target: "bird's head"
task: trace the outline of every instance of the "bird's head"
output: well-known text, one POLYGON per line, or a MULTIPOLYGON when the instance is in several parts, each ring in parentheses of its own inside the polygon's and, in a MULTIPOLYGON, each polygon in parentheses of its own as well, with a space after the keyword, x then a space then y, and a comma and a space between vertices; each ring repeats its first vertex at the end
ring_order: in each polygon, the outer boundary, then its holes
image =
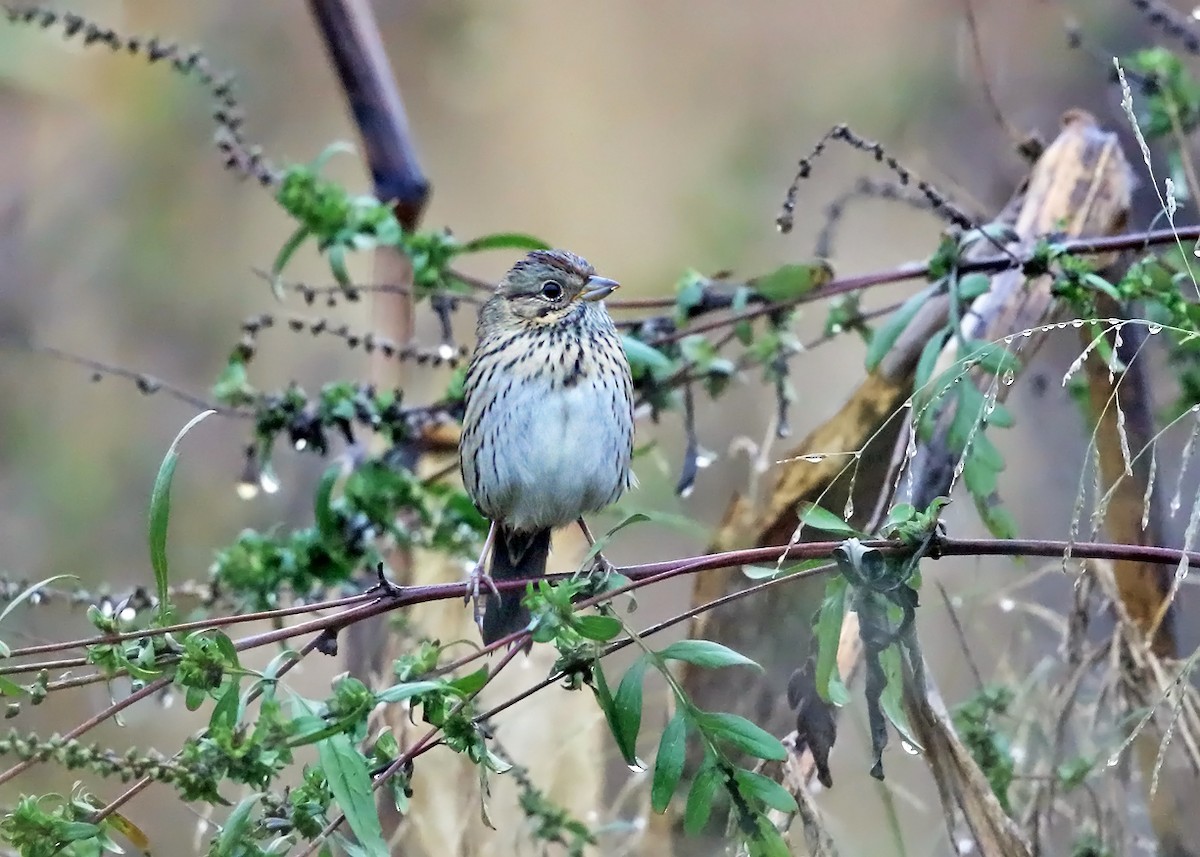
POLYGON ((519 318, 537 324, 553 324, 591 303, 599 302, 620 286, 615 281, 596 275, 594 268, 584 259, 563 250, 538 250, 530 253, 510 270, 498 285, 497 294, 503 298, 510 312, 519 318))

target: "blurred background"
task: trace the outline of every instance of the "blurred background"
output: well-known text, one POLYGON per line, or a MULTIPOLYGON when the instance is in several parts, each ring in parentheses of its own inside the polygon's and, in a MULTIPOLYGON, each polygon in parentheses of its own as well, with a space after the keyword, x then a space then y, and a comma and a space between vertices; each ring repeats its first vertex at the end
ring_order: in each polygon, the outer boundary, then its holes
MULTIPOLYGON (((463 239, 494 231, 526 231, 579 252, 624 286, 621 297, 668 295, 686 268, 751 275, 810 257, 826 204, 863 174, 885 177, 865 155, 835 146, 800 189, 796 229, 782 237, 773 223, 796 162, 832 124, 849 123, 970 210, 993 213, 1005 202, 1026 169, 987 104, 961 0, 845 0, 835 3, 608 0, 604 3, 409 1, 375 4, 433 195, 424 225, 449 227, 463 239)), ((162 453, 195 409, 163 395, 147 397, 119 378, 89 384, 89 371, 30 352, 21 342, 52 346, 152 375, 205 396, 248 314, 275 308, 268 287, 253 271, 267 268, 292 227, 266 194, 220 169, 205 93, 162 68, 65 43, 56 34, 0 25, 0 575, 30 581, 65 572, 118 592, 152 580, 144 544, 147 499, 162 453)), ((92 0, 85 13, 126 33, 156 33, 203 46, 216 67, 236 70, 249 134, 278 163, 310 159, 335 140, 356 141, 339 89, 307 13, 290 1, 175 3, 92 0)), ((1111 56, 1154 39, 1129 3, 974 0, 989 85, 1010 126, 1052 139, 1064 109, 1086 107, 1129 140, 1109 76, 1111 56), (1068 49, 1065 20, 1078 21, 1090 50, 1068 49)), ((301 525, 310 519, 312 468, 278 456, 282 491, 244 503, 234 493, 248 427, 212 418, 190 434, 175 482, 170 544, 174 574, 205 578, 213 553, 246 526, 301 525)), ((1023 535, 1062 538, 1070 520, 1086 438, 1077 410, 1057 382, 1078 348, 1068 335, 1043 350, 1035 377, 1014 394, 1018 426, 999 437, 1010 463, 1001 485, 1023 535)), ((900 854, 879 798, 886 788, 900 804, 909 854, 944 853, 945 833, 921 763, 890 750, 887 786, 869 780, 862 710, 850 711, 835 761, 836 789, 820 797, 845 853, 900 854)), ((672 496, 682 448, 677 415, 640 431, 661 444, 638 470, 643 487, 627 504, 684 513, 711 528, 748 475, 747 460, 729 450, 741 436, 760 442, 774 406, 770 392, 750 382, 699 413, 701 443, 718 456, 686 502, 672 496)), ((962 603, 977 660, 990 672, 1035 625, 1000 589, 1038 570, 1002 562, 962 561, 937 570, 962 603)), ((890 267, 931 253, 942 225, 931 217, 879 201, 850 208, 834 248, 833 265, 840 275, 890 267)), ((849 336, 795 360, 795 436, 828 418, 863 373, 861 341, 849 336)), ((252 376, 261 388, 365 376, 361 354, 278 332, 266 335, 252 376)), ((972 677, 937 605, 921 614, 924 645, 949 698, 971 690, 972 677)), ((608 550, 617 564, 671 558, 703 549, 704 535, 632 529, 608 550)), ((152 790, 132 813, 158 843, 195 827, 196 815, 164 790, 152 790)), ((10 645, 87 633, 81 613, 41 610, 5 629, 10 645)), ((177 705, 166 718, 147 705, 126 716, 141 744, 169 746, 198 725, 177 705)), ((19 721, 44 733, 70 726, 109 701, 101 686, 19 721)), ((682 610, 687 592, 681 588, 644 597, 646 622, 682 610)), ((366 192, 370 185, 355 156, 334 158, 328 174, 366 192)), ((288 277, 324 285, 328 270, 312 253, 296 257, 288 277)), ((69 789, 72 776, 41 765, 24 790, 69 789)), ((500 252, 472 259, 467 271, 494 279, 514 260, 500 252)), ((439 393, 449 371, 417 376, 410 400, 439 393)), ((949 513, 957 535, 978 531, 969 503, 949 513)), ((825 312, 815 305, 799 320, 803 339, 820 332, 825 312)), ((868 309, 912 292, 908 285, 870 294, 868 309)), ((1063 604, 1070 584, 1052 582, 1041 591, 1050 606, 1063 604)), ((434 319, 422 314, 417 336, 435 345, 434 319)), ((191 841, 159 848, 159 854, 191 853, 191 841)), ((356 278, 368 279, 366 259, 351 263, 356 278)), ((346 314, 366 330, 368 308, 346 314)), ((460 319, 462 340, 470 344, 471 320, 460 319)), ((113 726, 97 738, 125 741, 113 726)), ((1152 208, 1130 225, 1149 225, 1152 208)))

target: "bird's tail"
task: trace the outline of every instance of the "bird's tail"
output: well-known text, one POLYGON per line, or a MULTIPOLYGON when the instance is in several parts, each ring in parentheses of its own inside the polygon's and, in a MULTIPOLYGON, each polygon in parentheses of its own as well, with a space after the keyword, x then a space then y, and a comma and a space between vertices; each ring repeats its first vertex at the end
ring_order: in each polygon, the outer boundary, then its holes
MULTIPOLYGON (((544 575, 550 547, 551 533, 549 529, 528 533, 516 532, 498 525, 493 544, 490 574, 496 582, 544 575)), ((482 638, 486 645, 524 628, 530 621, 529 611, 521 604, 525 590, 509 590, 497 595, 489 594, 482 625, 482 638)))

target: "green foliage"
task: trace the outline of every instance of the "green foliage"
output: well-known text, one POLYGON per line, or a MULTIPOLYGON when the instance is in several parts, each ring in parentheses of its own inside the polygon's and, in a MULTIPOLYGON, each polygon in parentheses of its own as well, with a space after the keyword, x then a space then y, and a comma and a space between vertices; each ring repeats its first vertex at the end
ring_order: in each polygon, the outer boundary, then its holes
POLYGON ((171 613, 169 601, 169 572, 166 548, 167 530, 170 513, 170 490, 179 455, 178 446, 188 431, 215 411, 209 410, 198 415, 188 422, 175 438, 162 462, 152 490, 149 515, 149 543, 151 564, 154 572, 159 604, 159 619, 165 624, 171 613))
POLYGON ((874 757, 871 775, 883 779, 882 755, 887 743, 886 721, 890 720, 894 727, 914 746, 919 746, 909 727, 900 702, 903 684, 902 657, 919 685, 922 681, 921 657, 913 629, 918 598, 919 574, 916 566, 937 533, 935 528, 927 534, 924 544, 907 556, 900 556, 865 547, 855 538, 849 539, 833 553, 840 571, 850 587, 853 607, 858 614, 866 676, 865 693, 874 757))
POLYGON ((587 847, 597 845, 596 837, 586 824, 570 815, 565 809, 552 801, 529 779, 528 773, 524 768, 514 767, 511 772, 519 788, 519 804, 529 822, 531 836, 536 841, 563 846, 568 857, 584 857, 587 847))
POLYGON ((1137 121, 1147 138, 1165 137, 1177 132, 1183 136, 1190 134, 1200 123, 1200 86, 1183 60, 1167 48, 1154 47, 1138 51, 1124 58, 1121 63, 1126 69, 1148 80, 1149 85, 1144 88, 1144 95, 1138 102, 1142 112, 1137 121))
POLYGON ((276 297, 283 298, 278 278, 298 249, 311 240, 326 259, 336 281, 347 289, 353 284, 347 268, 347 255, 381 246, 394 247, 403 252, 413 265, 414 283, 418 300, 440 291, 464 291, 464 285, 449 267, 458 256, 496 249, 534 250, 549 247, 542 239, 520 233, 497 233, 461 243, 448 232, 407 232, 403 230, 391 207, 369 195, 353 195, 338 184, 321 176, 322 169, 332 155, 348 149, 346 145, 337 144, 328 148, 309 164, 295 164, 285 169, 276 194, 277 203, 299 224, 277 256, 271 270, 276 297))
POLYGON ((940 496, 924 511, 907 504, 896 505, 889 513, 880 531, 882 536, 899 541, 911 550, 903 554, 864 547, 857 536, 861 535, 834 514, 812 503, 800 510, 801 520, 807 525, 841 535, 854 534, 833 552, 840 574, 827 581, 824 598, 814 621, 815 655, 811 686, 820 701, 792 700, 798 703, 843 706, 851 700, 837 671, 837 653, 845 615, 850 608, 857 612, 867 674, 865 693, 874 752, 873 776, 883 778, 882 753, 887 743, 886 722, 890 721, 912 747, 918 746, 903 709, 902 696, 905 666, 919 686, 923 684, 923 669, 913 626, 920 582, 919 561, 932 550, 941 532, 940 513, 949 500, 940 496))
POLYGON ((988 685, 979 689, 974 695, 955 707, 952 712, 955 729, 986 777, 1003 810, 1011 814, 1009 791, 1015 775, 1015 761, 1008 738, 996 723, 1006 716, 1014 698, 1012 690, 1004 685, 988 685))
POLYGON ((279 606, 281 595, 291 594, 308 597, 349 581, 355 573, 365 567, 375 568, 385 560, 378 541, 383 536, 394 544, 432 548, 454 556, 466 557, 476 551, 488 525, 461 489, 444 483, 428 483, 399 465, 377 457, 361 464, 342 479, 338 465, 329 469, 317 495, 313 526, 278 535, 245 530, 233 545, 218 552, 212 567, 213 578, 258 610, 279 606), (340 478, 340 494, 333 490, 340 478))
MULTIPOLYGON (((1129 266, 1121 279, 1113 284, 1090 272, 1090 262, 1064 255, 1057 257, 1064 267, 1054 283, 1055 292, 1083 318, 1097 316, 1094 294, 1102 292, 1123 305, 1134 303, 1146 321, 1148 332, 1153 335, 1165 332, 1168 358, 1179 390, 1174 404, 1163 416, 1165 421, 1173 420, 1200 402, 1200 306, 1186 297, 1196 289, 1187 261, 1176 247, 1156 255, 1146 255, 1129 266)), ((1097 356, 1109 366, 1119 370, 1123 368, 1113 352, 1105 328, 1111 328, 1115 321, 1110 319, 1106 325, 1090 323, 1097 356)))
POLYGON ((651 785, 651 805, 655 812, 665 812, 681 783, 689 738, 697 739, 705 755, 690 788, 685 809, 685 828, 695 833, 706 825, 719 792, 728 799, 738 833, 752 854, 781 853, 782 839, 764 815, 768 808, 795 813, 797 804, 788 792, 772 780, 738 766, 736 759, 744 755, 759 759, 782 761, 787 753, 777 738, 739 715, 701 710, 689 699, 666 665, 671 661, 680 661, 702 668, 758 665, 748 658, 720 644, 703 640, 683 640, 656 651, 648 648, 635 636, 644 653, 626 670, 614 694, 598 660, 592 665, 592 688, 624 760, 633 769, 645 767, 637 755, 637 742, 642 720, 643 684, 648 670, 652 669, 665 679, 673 694, 675 709, 658 743, 651 785))
POLYGON ((90 819, 99 807, 82 788, 77 787, 70 799, 54 793, 39 797, 22 796, 11 811, 0 822, 0 836, 25 857, 96 857, 104 853, 122 853, 122 849, 108 836, 112 825, 94 823, 90 819))

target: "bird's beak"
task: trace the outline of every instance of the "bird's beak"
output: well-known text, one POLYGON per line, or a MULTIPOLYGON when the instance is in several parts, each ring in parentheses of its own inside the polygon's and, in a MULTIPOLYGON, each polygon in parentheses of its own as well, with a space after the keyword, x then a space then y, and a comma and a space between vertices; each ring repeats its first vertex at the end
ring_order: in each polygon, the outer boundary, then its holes
POLYGON ((598 276, 590 276, 580 294, 581 300, 592 302, 602 300, 619 287, 619 283, 610 279, 598 276))

